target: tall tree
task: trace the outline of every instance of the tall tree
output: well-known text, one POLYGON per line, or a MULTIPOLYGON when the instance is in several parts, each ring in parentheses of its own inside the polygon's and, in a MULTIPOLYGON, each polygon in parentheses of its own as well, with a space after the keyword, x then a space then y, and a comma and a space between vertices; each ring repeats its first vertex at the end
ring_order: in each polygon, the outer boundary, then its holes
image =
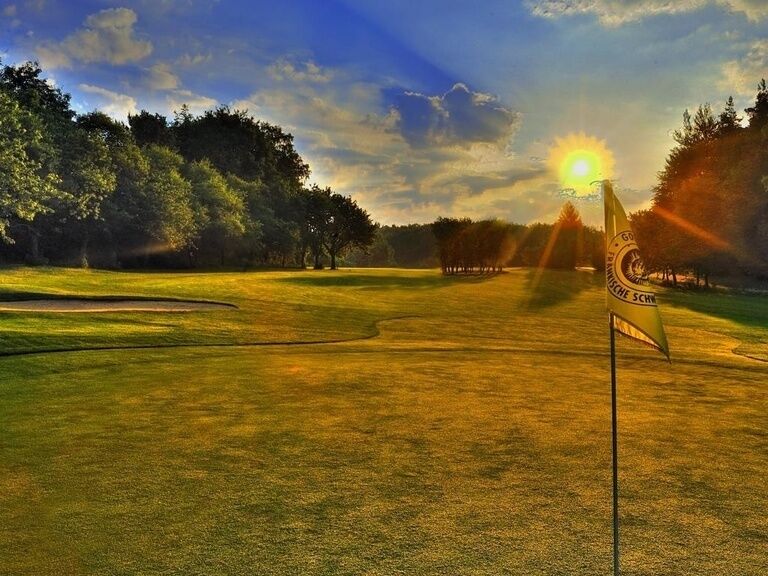
POLYGON ((281 128, 255 120, 244 111, 231 109, 227 107, 219 107, 196 118, 183 108, 177 115, 172 126, 179 152, 189 161, 207 159, 223 174, 230 173, 247 180, 259 179, 269 186, 273 182, 282 180, 290 184, 293 189, 298 189, 309 175, 309 168, 293 147, 293 137, 283 132, 281 128))
POLYGON ((581 257, 583 238, 583 224, 579 212, 571 202, 567 201, 563 206, 553 229, 553 235, 551 241, 551 253, 545 265, 553 268, 574 269, 581 257))
POLYGON ((128 120, 129 126, 137 144, 141 146, 151 144, 155 144, 172 148, 174 144, 174 137, 169 124, 167 118, 157 113, 152 114, 142 109, 138 114, 134 115, 128 114, 128 120))
POLYGON ((149 164, 149 171, 146 183, 141 190, 138 218, 147 237, 148 241, 144 248, 145 259, 156 253, 178 252, 191 249, 199 230, 199 225, 193 205, 191 184, 183 176, 181 172, 184 162, 180 156, 168 148, 156 145, 149 145, 142 150, 149 164))
POLYGON ((752 107, 745 109, 749 120, 749 127, 760 131, 768 122, 768 87, 764 78, 758 84, 758 90, 755 103, 752 107))
POLYGON ((352 198, 333 193, 330 197, 330 217, 326 227, 326 233, 323 240, 323 244, 329 255, 331 269, 335 270, 337 266, 337 257, 343 254, 348 248, 355 247, 365 249, 373 243, 378 226, 372 221, 368 212, 361 208, 352 198))
POLYGON ((737 114, 732 96, 729 96, 726 102, 724 109, 719 116, 717 122, 717 128, 718 136, 725 136, 733 133, 741 128, 741 122, 742 118, 737 114))
POLYGON ((190 182, 199 233, 198 250, 204 253, 215 253, 221 265, 226 263, 227 249, 233 248, 235 241, 245 233, 246 212, 243 198, 229 186, 225 178, 206 160, 189 163, 183 170, 184 177, 190 182))
POLYGON ((88 267, 88 249, 91 236, 98 223, 102 221, 102 209, 104 202, 115 190, 117 181, 107 145, 97 136, 77 126, 73 126, 68 132, 66 145, 61 154, 60 167, 62 182, 62 188, 67 194, 66 200, 61 207, 70 228, 79 239, 78 265, 88 267))
POLYGON ((0 91, 0 240, 9 243, 14 242, 10 229, 12 221, 31 222, 38 214, 49 212, 51 200, 57 196, 58 179, 55 174, 44 172, 41 162, 35 159, 36 149, 44 139, 37 124, 29 112, 24 111, 14 99, 0 91))

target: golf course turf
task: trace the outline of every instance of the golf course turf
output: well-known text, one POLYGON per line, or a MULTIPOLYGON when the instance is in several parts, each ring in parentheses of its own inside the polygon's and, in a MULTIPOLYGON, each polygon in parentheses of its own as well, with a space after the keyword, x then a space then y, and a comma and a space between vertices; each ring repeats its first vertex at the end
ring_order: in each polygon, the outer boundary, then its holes
MULTIPOLYGON (((199 312, 0 313, 0 574, 134 574, 603 575, 611 566, 610 389, 607 321, 602 276, 593 273, 514 270, 492 277, 445 278, 433 270, 268 271, 244 273, 142 273, 20 268, 4 270, 0 301, 58 297, 187 299, 230 303, 237 307, 199 312)), ((624 339, 618 339, 619 439, 622 575, 764 575, 768 567, 768 297, 661 290, 659 301, 673 360, 624 339)))

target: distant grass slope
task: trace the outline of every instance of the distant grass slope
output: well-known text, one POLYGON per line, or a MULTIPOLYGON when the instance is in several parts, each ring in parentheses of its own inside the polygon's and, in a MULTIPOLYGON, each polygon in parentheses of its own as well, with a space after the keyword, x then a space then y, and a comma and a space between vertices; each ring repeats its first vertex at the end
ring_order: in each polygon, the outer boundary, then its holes
MULTIPOLYGON (((0 314, 3 353, 121 346, 127 349, 0 357, 0 574, 606 574, 610 566, 610 417, 606 319, 601 278, 587 273, 515 271, 485 280, 444 278, 434 271, 363 270, 201 274, 96 272, 16 269, 3 271, 1 300, 19 293, 152 296, 229 301, 241 309, 183 314, 0 314), (296 344, 345 339, 335 344, 296 344), (158 345, 178 348, 130 349, 158 345)), ((758 575, 768 573, 766 510, 768 502, 768 298, 663 292, 660 300, 674 359, 670 366, 655 352, 619 339, 619 394, 623 575, 691 574, 758 575)))

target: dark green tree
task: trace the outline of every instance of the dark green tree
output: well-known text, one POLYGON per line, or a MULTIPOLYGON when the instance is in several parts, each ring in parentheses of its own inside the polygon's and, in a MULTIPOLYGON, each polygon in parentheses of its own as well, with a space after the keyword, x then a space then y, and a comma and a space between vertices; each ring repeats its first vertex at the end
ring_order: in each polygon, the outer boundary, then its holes
POLYGON ((323 246, 327 251, 330 258, 330 268, 334 270, 337 268, 337 258, 350 248, 355 247, 365 249, 373 243, 378 226, 372 221, 368 212, 358 206, 357 202, 349 197, 334 193, 330 195, 330 211, 325 234, 323 238, 323 246))
POLYGON ((553 235, 551 239, 551 252, 544 266, 561 269, 574 269, 581 258, 583 238, 583 224, 579 212, 571 202, 567 201, 563 206, 553 229, 553 235))
POLYGON ((719 116, 717 122, 717 128, 718 136, 724 136, 729 135, 741 129, 741 122, 742 118, 737 114, 732 96, 729 96, 726 102, 724 109, 719 116))
POLYGON ((193 248, 195 239, 199 232, 199 222, 197 221, 192 199, 192 186, 183 176, 181 172, 184 164, 183 158, 170 149, 157 145, 148 145, 142 151, 150 166, 146 182, 141 190, 137 218, 148 240, 143 248, 145 258, 157 253, 188 251, 193 248))
POLYGON ((140 146, 151 144, 155 144, 172 148, 174 144, 174 137, 169 124, 167 118, 157 113, 152 114, 142 109, 137 115, 128 115, 128 122, 136 143, 140 146))
POLYGON ((758 91, 754 105, 744 110, 747 114, 750 128, 760 131, 768 122, 768 87, 764 78, 758 84, 758 91))
POLYGON ((243 198, 229 186, 226 180, 212 165, 207 159, 189 163, 183 170, 184 177, 190 182, 199 238, 196 247, 203 254, 215 254, 221 266, 226 263, 227 252, 233 251, 237 241, 246 232, 246 211, 243 198))

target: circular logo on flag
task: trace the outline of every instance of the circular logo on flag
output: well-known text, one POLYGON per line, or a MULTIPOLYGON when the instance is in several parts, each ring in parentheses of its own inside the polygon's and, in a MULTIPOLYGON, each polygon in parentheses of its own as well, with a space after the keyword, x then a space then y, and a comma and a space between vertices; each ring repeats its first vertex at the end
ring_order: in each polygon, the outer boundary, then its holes
POLYGON ((632 232, 623 232, 616 235, 611 241, 608 247, 606 259, 606 279, 608 289, 612 295, 619 299, 632 304, 647 306, 656 306, 655 294, 648 287, 649 283, 648 276, 632 232))
POLYGON ((634 248, 622 252, 618 269, 621 273, 619 276, 623 278, 628 284, 632 284, 636 286, 643 286, 648 284, 648 277, 638 249, 634 248))

